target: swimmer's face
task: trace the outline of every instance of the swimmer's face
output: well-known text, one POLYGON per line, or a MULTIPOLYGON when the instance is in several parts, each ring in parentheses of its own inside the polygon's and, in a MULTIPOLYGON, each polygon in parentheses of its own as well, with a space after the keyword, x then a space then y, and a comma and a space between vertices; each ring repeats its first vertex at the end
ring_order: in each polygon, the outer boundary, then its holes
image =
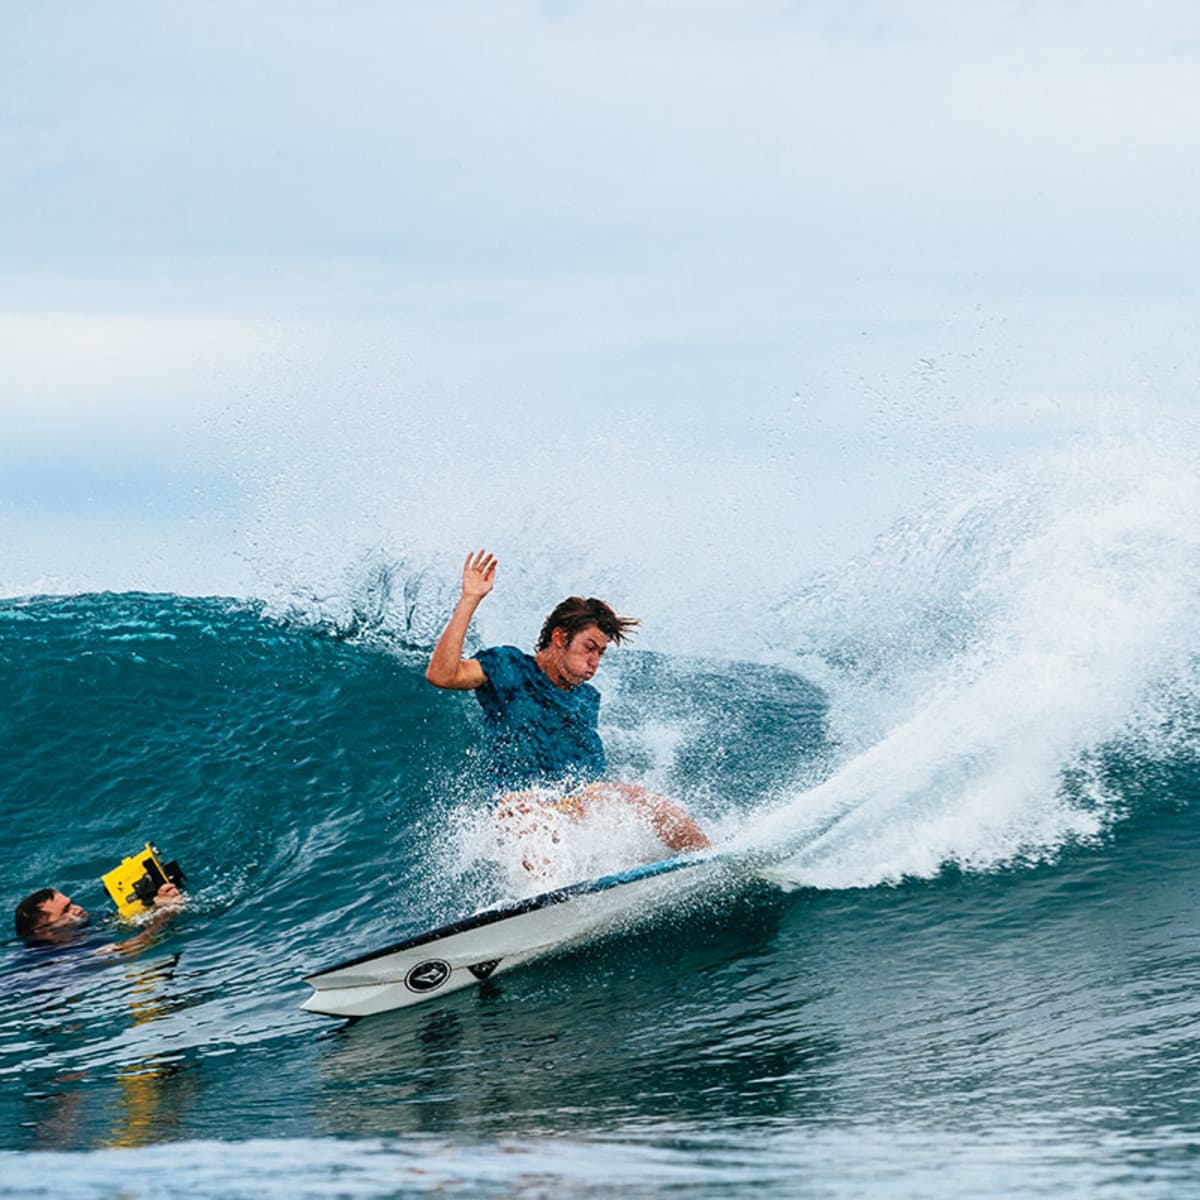
POLYGON ((54 895, 39 906, 42 917, 35 930, 35 935, 41 937, 52 936, 86 924, 88 920, 88 914, 82 907, 74 903, 61 892, 55 891, 54 895))
POLYGON ((592 679, 609 644, 609 639, 594 623, 579 630, 568 642, 561 628, 554 631, 553 644, 560 649, 558 664, 559 673, 567 686, 573 687, 592 679))

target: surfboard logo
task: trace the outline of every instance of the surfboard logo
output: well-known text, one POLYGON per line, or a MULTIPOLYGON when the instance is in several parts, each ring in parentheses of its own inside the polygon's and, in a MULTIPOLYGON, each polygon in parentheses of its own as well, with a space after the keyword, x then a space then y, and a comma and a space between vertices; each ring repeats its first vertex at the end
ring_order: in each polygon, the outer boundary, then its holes
POLYGON ((405 977, 405 986, 414 993, 427 993, 437 989, 448 979, 451 973, 451 965, 441 960, 427 960, 412 967, 405 977))
POLYGON ((468 969, 475 978, 480 980, 484 980, 488 978, 499 964, 500 959, 495 959, 469 965, 468 969))

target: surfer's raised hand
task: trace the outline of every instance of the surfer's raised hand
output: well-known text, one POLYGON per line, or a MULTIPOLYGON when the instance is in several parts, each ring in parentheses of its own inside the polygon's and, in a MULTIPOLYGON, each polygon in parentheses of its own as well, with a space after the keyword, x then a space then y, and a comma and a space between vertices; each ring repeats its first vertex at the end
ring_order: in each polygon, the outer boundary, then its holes
POLYGON ((468 596, 482 598, 492 590, 498 561, 491 553, 481 549, 474 554, 468 553, 464 563, 462 581, 462 593, 464 597, 468 596))
POLYGON ((437 687, 458 690, 478 688, 487 682, 487 677, 478 661, 462 659, 464 643, 471 619, 480 602, 493 589, 497 560, 491 553, 483 549, 466 555, 462 576, 462 592, 453 612, 434 649, 425 673, 427 681, 437 687))

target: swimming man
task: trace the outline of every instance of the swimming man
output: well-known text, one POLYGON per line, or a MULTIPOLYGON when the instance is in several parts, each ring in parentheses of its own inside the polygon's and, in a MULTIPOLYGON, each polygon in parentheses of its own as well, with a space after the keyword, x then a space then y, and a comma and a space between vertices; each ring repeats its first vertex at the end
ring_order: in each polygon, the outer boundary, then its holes
MULTIPOLYGON (((14 914, 14 924, 16 935, 29 943, 66 941, 89 924, 88 912, 59 890, 47 887, 32 892, 17 905, 14 914)), ((182 897, 175 884, 168 882, 161 885, 153 897, 153 905, 160 909, 176 909, 182 902, 182 897)))

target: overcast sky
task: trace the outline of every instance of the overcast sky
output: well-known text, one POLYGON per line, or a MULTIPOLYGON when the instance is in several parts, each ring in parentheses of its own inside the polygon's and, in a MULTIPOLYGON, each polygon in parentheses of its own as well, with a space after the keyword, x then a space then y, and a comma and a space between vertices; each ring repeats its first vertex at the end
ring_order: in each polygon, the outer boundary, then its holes
POLYGON ((646 580, 717 560, 732 586, 766 558, 788 555, 790 572, 847 552, 952 474, 1078 433, 1189 415, 1198 376, 1200 10, 1187 3, 695 2, 272 3, 8 3, 0 5, 0 517, 5 537, 0 589, 139 587, 246 594, 340 570, 370 548, 415 560, 485 541, 528 566, 572 529, 580 551, 561 568, 650 560, 646 580))

